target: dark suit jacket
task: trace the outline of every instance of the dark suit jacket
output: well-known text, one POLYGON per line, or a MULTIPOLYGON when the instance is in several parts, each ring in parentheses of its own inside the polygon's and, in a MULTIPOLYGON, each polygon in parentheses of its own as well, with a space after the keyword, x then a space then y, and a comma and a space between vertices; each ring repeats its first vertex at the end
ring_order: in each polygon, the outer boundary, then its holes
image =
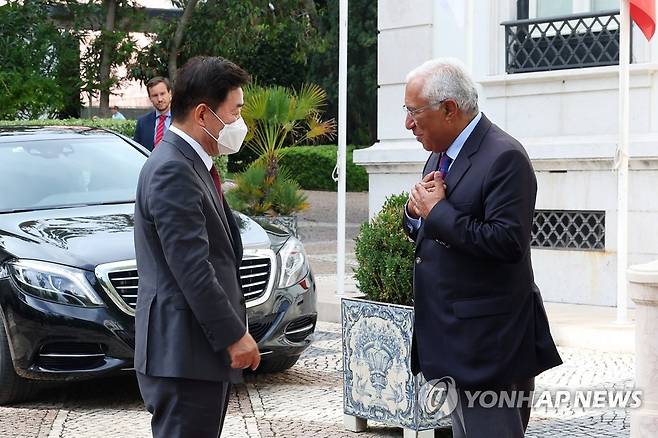
MULTIPOLYGON (((534 282, 530 253, 530 241, 536 195, 536 180, 530 160, 521 144, 490 121, 483 115, 452 165, 446 178, 447 197, 435 206, 417 232, 413 232, 405 217, 405 229, 416 242, 414 278, 415 304, 415 362, 428 380, 451 375, 462 388, 487 388, 518 382, 562 363, 551 336, 540 293, 534 282)), ((423 176, 437 168, 439 154, 432 154, 426 163, 423 176)))
POLYGON ((154 148, 154 137, 156 118, 156 111, 152 111, 137 119, 136 127, 133 139, 134 140, 146 148, 152 151, 154 148))
POLYGON ((241 370, 232 370, 226 348, 241 338, 246 332, 246 308, 238 277, 239 267, 242 256, 242 245, 238 227, 226 202, 219 198, 209 172, 198 155, 186 141, 171 131, 167 131, 160 145, 149 157, 140 173, 135 206, 135 244, 139 282, 135 324, 135 369, 141 373, 152 376, 238 382, 241 378, 241 370))

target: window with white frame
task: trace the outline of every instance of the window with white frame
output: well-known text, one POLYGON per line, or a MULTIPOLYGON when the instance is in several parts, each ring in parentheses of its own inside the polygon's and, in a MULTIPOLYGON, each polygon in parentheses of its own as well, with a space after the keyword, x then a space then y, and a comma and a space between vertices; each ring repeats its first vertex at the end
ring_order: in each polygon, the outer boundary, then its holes
POLYGON ((619 9, 619 0, 529 0, 529 14, 530 18, 535 18, 559 16, 591 12, 598 12, 619 9))
POLYGON ((506 73, 517 73, 614 65, 618 63, 619 49, 619 31, 618 0, 518 0, 517 5, 517 20, 504 22, 506 38, 506 73))

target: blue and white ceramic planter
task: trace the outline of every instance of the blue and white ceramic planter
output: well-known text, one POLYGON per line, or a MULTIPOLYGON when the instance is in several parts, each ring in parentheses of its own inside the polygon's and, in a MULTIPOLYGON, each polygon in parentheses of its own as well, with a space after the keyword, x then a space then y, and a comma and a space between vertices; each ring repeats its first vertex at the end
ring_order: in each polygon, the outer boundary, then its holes
MULTIPOLYGON (((341 303, 342 324, 344 389, 343 397, 347 428, 355 429, 347 425, 347 419, 353 417, 357 420, 372 420, 403 428, 407 431, 419 431, 437 428, 449 424, 449 420, 439 412, 428 412, 424 407, 423 400, 419 400, 419 392, 425 382, 421 375, 415 377, 411 370, 411 352, 414 317, 413 308, 406 306, 387 304, 358 299, 343 299, 341 303)), ((365 421, 360 421, 362 426, 357 428, 362 430, 365 426, 365 421)))

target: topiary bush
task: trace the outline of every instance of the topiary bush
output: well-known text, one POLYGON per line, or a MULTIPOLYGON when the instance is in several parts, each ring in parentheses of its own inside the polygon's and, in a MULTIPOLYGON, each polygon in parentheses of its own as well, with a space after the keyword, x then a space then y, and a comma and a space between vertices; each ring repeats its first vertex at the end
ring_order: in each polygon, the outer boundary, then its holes
POLYGON ((358 265, 354 270, 355 276, 359 289, 369 299, 375 301, 395 304, 412 305, 413 292, 412 288, 413 282, 414 243, 404 233, 402 225, 403 209, 408 197, 407 192, 402 194, 389 196, 386 200, 380 212, 369 222, 362 225, 359 233, 355 240, 355 253, 358 265))
MULTIPOLYGON (((288 171, 292 177, 298 182, 301 188, 308 190, 314 190, 337 191, 337 183, 332 178, 332 174, 337 158, 337 145, 319 145, 317 146, 298 146, 283 149, 283 153, 279 161, 279 165, 288 171)), ((347 171, 346 189, 351 192, 368 190, 368 175, 364 168, 353 163, 352 154, 356 146, 348 146, 346 159, 347 171)))

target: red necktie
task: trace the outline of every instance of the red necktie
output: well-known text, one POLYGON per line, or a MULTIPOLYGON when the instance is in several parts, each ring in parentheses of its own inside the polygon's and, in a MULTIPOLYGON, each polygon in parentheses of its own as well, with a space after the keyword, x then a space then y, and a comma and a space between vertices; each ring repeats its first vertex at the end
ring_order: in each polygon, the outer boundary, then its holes
POLYGON ((164 134, 165 126, 165 122, 166 116, 167 115, 163 114, 159 116, 154 142, 154 149, 162 139, 164 134))
POLYGON ((210 170, 210 174, 212 178, 219 196, 221 200, 223 196, 223 194, 221 184, 221 179, 217 170, 214 164, 213 164, 210 170))

